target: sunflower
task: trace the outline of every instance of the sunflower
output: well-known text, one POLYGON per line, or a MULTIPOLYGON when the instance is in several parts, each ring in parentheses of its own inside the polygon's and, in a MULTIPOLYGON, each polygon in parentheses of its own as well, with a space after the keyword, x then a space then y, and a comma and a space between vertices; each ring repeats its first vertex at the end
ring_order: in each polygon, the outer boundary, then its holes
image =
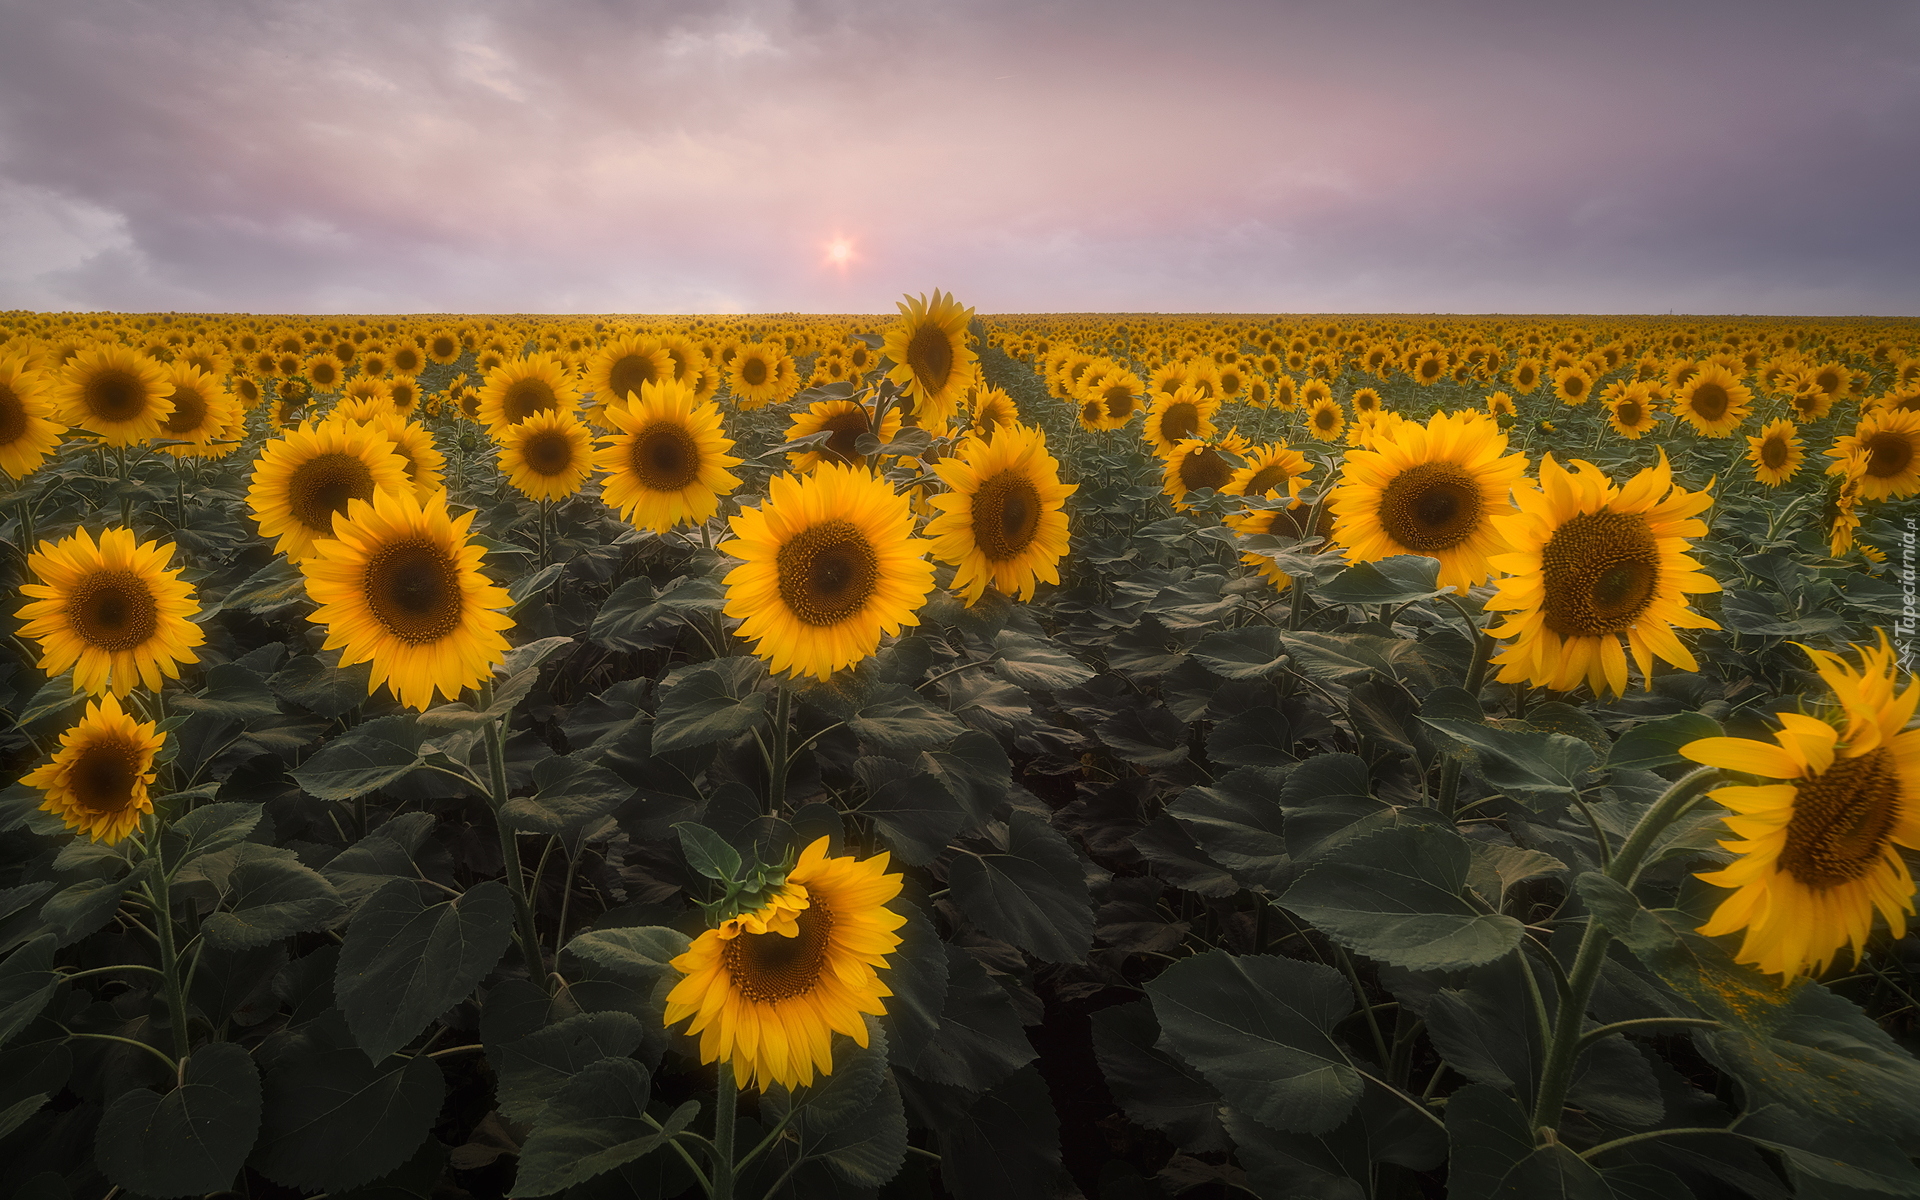
POLYGON ((1554 371, 1554 390, 1566 406, 1584 405, 1592 396, 1594 378, 1580 366, 1568 365, 1554 371))
POLYGON ((1858 463, 1861 480, 1861 497, 1868 500, 1899 499, 1920 491, 1920 412, 1897 410, 1881 410, 1868 413, 1856 426, 1852 434, 1841 437, 1826 454, 1842 460, 1827 469, 1830 474, 1846 473, 1849 464, 1858 463))
POLYGON ((1294 411, 1298 406, 1298 394, 1296 382, 1292 376, 1283 374, 1276 377, 1273 382, 1270 400, 1271 407, 1284 411, 1294 411))
POLYGON ((1182 442, 1191 439, 1206 440, 1216 436, 1212 418, 1219 408, 1219 400, 1204 397, 1191 387, 1183 386, 1170 394, 1157 394, 1147 415, 1142 435, 1155 454, 1163 458, 1171 456, 1182 442))
POLYGON ((1245 465, 1234 471, 1233 476, 1221 491, 1230 494, 1252 497, 1267 497, 1283 492, 1290 497, 1297 495, 1313 468, 1301 453, 1288 447, 1284 441, 1251 447, 1244 451, 1245 465))
POLYGON ((1020 423, 1020 414, 1011 396, 999 387, 985 387, 974 396, 971 407, 971 426, 982 436, 990 440, 996 430, 1020 423))
POLYGON ((1616 432, 1630 439, 1636 440, 1659 425, 1658 393, 1652 383, 1644 381, 1611 384, 1603 394, 1609 423, 1616 432))
POLYGON ((1694 740, 1680 751, 1695 762, 1782 782, 1722 787, 1710 796, 1733 813, 1724 820, 1734 839, 1719 843, 1738 857, 1724 869, 1699 875, 1707 883, 1733 890, 1699 932, 1713 937, 1745 930, 1737 960, 1786 977, 1820 973, 1845 945, 1859 956, 1878 910, 1897 939, 1904 936, 1916 886, 1899 851, 1920 848, 1920 729, 1906 729, 1920 697, 1920 681, 1896 692, 1896 659, 1882 631, 1878 648, 1854 646, 1861 663, 1857 669, 1837 655, 1803 647, 1834 694, 1833 723, 1798 712, 1782 712, 1774 744, 1729 736, 1694 740))
POLYGON ((1687 379, 1674 394, 1673 409, 1691 424, 1698 433, 1704 436, 1720 437, 1729 436, 1749 416, 1752 391, 1738 382, 1723 365, 1708 363, 1687 379))
POLYGON ((496 431, 526 418, 536 411, 549 409, 571 411, 581 397, 573 375, 557 358, 545 353, 537 353, 505 363, 488 373, 480 391, 480 418, 483 424, 496 431))
POLYGON ((88 703, 80 722, 62 735, 60 747, 51 760, 23 777, 21 783, 46 793, 40 810, 59 815, 68 829, 87 834, 94 842, 119 843, 139 824, 142 814, 153 812, 149 789, 155 780, 154 758, 166 739, 153 722, 140 722, 123 710, 114 694, 88 703))
POLYGON ((1496 417, 1517 417, 1517 411, 1513 398, 1506 391, 1495 391, 1485 398, 1485 407, 1489 415, 1496 417))
POLYGON ((426 356, 431 362, 441 365, 452 365, 457 362, 466 349, 456 332, 445 329, 435 329, 427 335, 423 345, 426 356))
POLYGON ((427 428, 394 412, 386 412, 375 417, 369 423, 385 435, 405 464, 407 475, 420 499, 424 500, 444 488, 443 476, 446 460, 427 428))
POLYGON ((768 404, 782 403, 792 397, 798 386, 796 367, 783 346, 750 343, 741 345, 727 367, 727 384, 736 401, 735 407, 741 411, 750 411, 768 404))
POLYGON ((1191 511, 1185 499, 1190 492, 1205 488, 1218 492, 1226 489, 1238 468, 1234 461, 1247 446, 1244 440, 1232 431, 1218 441, 1185 439, 1166 457, 1162 469, 1162 489, 1178 511, 1191 511))
POLYGON ((1330 398, 1325 398, 1314 403, 1306 412, 1305 419, 1308 432, 1314 439, 1324 442, 1331 442, 1339 439, 1346 425, 1346 419, 1338 403, 1330 398))
POLYGON ((76 354, 64 367, 53 391, 53 399, 60 418, 114 446, 124 446, 153 438, 172 411, 171 387, 165 366, 118 344, 100 344, 76 354))
POLYGON ((623 519, 638 527, 661 533, 687 521, 702 525, 718 511, 719 497, 731 493, 742 481, 725 469, 742 462, 727 453, 735 443, 724 434, 718 405, 698 401, 687 385, 667 380, 645 385, 623 405, 608 408, 604 414, 615 430, 593 455, 593 466, 608 473, 602 493, 605 502, 620 509, 623 519))
POLYGON ((0 469, 13 479, 22 479, 36 470, 59 448, 65 428, 64 423, 55 419, 55 409, 49 398, 49 382, 43 373, 28 368, 26 358, 0 358, 0 469))
POLYGON ((978 357, 968 344, 967 327, 974 310, 961 307, 951 295, 944 296, 936 289, 930 302, 923 296, 896 303, 901 315, 884 334, 883 351, 895 364, 887 376, 904 391, 913 423, 937 432, 944 429, 968 386, 977 383, 978 357))
POLYGON ((807 476, 776 475, 764 504, 729 518, 736 537, 718 548, 744 562, 727 575, 726 615, 744 619, 738 631, 776 671, 826 678, 876 653, 880 636, 920 622, 915 614, 932 587, 933 569, 923 556, 930 544, 912 536, 913 520, 907 499, 862 469, 825 462, 807 476))
POLYGON ((1349 398, 1349 402, 1356 415, 1380 411, 1384 406, 1383 398, 1375 388, 1363 387, 1354 391, 1349 398))
POLYGON ((1799 470, 1803 460, 1802 445, 1793 422, 1779 418, 1763 427, 1760 437, 1748 437, 1749 450, 1748 457, 1753 466, 1756 480, 1770 487, 1780 487, 1799 470))
POLYGON ((642 334, 631 334, 608 342, 588 361, 585 385, 594 393, 594 404, 588 414, 588 419, 606 428, 602 416, 607 408, 623 404, 644 385, 672 378, 673 362, 655 337, 642 334))
POLYGON ((1058 463, 1047 451, 1044 432, 1017 424, 1003 425, 991 442, 978 438, 966 438, 957 453, 938 462, 933 469, 952 491, 931 498, 939 513, 926 525, 926 535, 934 540, 932 556, 958 567, 952 586, 971 604, 979 600, 989 585, 1014 600, 1031 598, 1039 581, 1059 583, 1057 565, 1068 551, 1068 523, 1063 501, 1078 488, 1060 481, 1058 463))
POLYGON ((1803 421, 1810 422, 1825 418, 1830 412, 1834 402, 1830 395, 1811 383, 1801 383, 1794 387, 1788 401, 1796 416, 1803 421))
POLYGON ((166 678, 179 678, 178 664, 200 661, 193 648, 204 643, 205 635, 193 619, 201 611, 190 585, 178 578, 183 568, 166 567, 176 548, 173 543, 137 542, 133 531, 122 528, 103 530, 97 544, 84 528, 57 543, 44 541, 28 558, 28 569, 39 582, 22 584, 19 591, 32 599, 18 610, 22 634, 39 642, 43 654, 37 665, 53 678, 73 669, 75 691, 126 695, 138 682, 157 692, 166 678))
MULTIPOLYGON (((789 467, 796 472, 806 472, 827 460, 852 465, 865 462, 856 449, 857 438, 872 430, 871 411, 855 400, 827 400, 815 402, 808 409, 792 416, 785 438, 790 442, 822 432, 830 432, 830 438, 818 449, 788 453, 789 467)), ((889 408, 882 421, 878 437, 882 444, 891 443, 903 424, 897 410, 889 408)))
POLYGON ((211 457, 224 455, 237 448, 236 430, 243 420, 239 404, 215 378, 197 367, 177 362, 167 370, 173 389, 170 398, 174 406, 159 430, 156 440, 171 440, 187 444, 158 447, 176 457, 211 457), (214 448, 213 442, 225 440, 233 443, 221 449, 214 448))
POLYGON ((499 434, 498 463, 510 484, 531 500, 559 500, 575 494, 582 487, 592 470, 592 434, 586 425, 572 414, 549 410, 538 412, 499 434))
POLYGON ((315 541, 332 537, 335 515, 344 511, 351 499, 371 500, 377 491, 412 491, 405 462, 381 430, 342 420, 331 420, 315 425, 311 421, 266 444, 256 462, 247 500, 262 537, 278 537, 275 549, 296 562, 314 553, 315 541))
POLYGON ((1854 532, 1860 525, 1859 508, 1864 488, 1864 462, 1850 457, 1839 464, 1843 469, 1839 479, 1830 484, 1823 508, 1823 525, 1828 536, 1830 556, 1838 558, 1854 547, 1854 532))
POLYGON ((399 375, 387 383, 387 396, 390 412, 395 415, 404 418, 412 416, 418 408, 422 397, 422 393, 416 378, 410 375, 399 375))
POLYGON ((1676 487, 1664 453, 1623 487, 1613 484, 1599 467, 1579 460, 1569 472, 1548 455, 1541 461, 1539 486, 1516 489, 1520 514, 1495 520, 1515 551, 1492 557, 1492 566, 1511 575, 1498 581, 1487 610, 1513 613, 1491 636, 1516 640, 1489 661, 1502 667, 1497 679, 1569 691, 1584 679, 1600 694, 1604 687, 1623 695, 1627 685, 1627 663, 1618 638, 1623 634, 1648 684, 1654 656, 1692 672, 1697 661, 1673 632, 1673 628, 1719 628, 1716 622, 1688 609, 1684 594, 1718 592, 1721 588, 1688 554, 1688 538, 1704 536, 1707 526, 1696 516, 1712 504, 1712 497, 1676 487))
POLYGON ((1081 389, 1078 394, 1081 399, 1081 423, 1090 430, 1107 430, 1123 428, 1140 409, 1140 398, 1145 386, 1137 375, 1130 371, 1118 370, 1102 375, 1096 386, 1081 389))
POLYGON ((1329 497, 1335 539, 1347 548, 1350 562, 1369 562, 1402 554, 1425 555, 1440 560, 1439 583, 1463 591, 1488 579, 1488 556, 1509 548, 1492 521, 1512 511, 1508 495, 1527 469, 1524 454, 1506 454, 1507 439, 1489 418, 1473 412, 1435 415, 1424 425, 1408 421, 1374 439, 1373 448, 1347 453, 1340 481, 1329 497))
POLYGON ((327 628, 323 649, 342 649, 341 666, 371 662, 370 693, 385 682, 401 703, 422 711, 431 705, 436 691, 450 700, 487 680, 509 647, 501 632, 513 627, 507 591, 492 583, 479 569, 484 549, 468 539, 474 511, 450 518, 444 493, 436 493, 424 503, 411 491, 382 490, 370 502, 354 497, 334 524, 334 537, 318 542, 315 554, 300 563, 310 597, 320 606, 308 619, 327 628))
POLYGON ((670 963, 683 976, 667 995, 663 1022, 670 1026, 692 1017, 686 1033, 700 1035, 700 1062, 729 1061, 736 1075, 764 1090, 776 1083, 790 1088, 812 1084, 815 1075, 832 1073, 832 1033, 844 1033, 864 1048, 869 1037, 862 1014, 884 1015, 883 998, 894 994, 876 973, 902 941, 896 932, 907 920, 884 906, 902 890, 902 876, 886 873, 887 852, 865 860, 827 856, 827 837, 808 844, 778 890, 756 911, 731 918, 696 938, 688 950, 670 963))

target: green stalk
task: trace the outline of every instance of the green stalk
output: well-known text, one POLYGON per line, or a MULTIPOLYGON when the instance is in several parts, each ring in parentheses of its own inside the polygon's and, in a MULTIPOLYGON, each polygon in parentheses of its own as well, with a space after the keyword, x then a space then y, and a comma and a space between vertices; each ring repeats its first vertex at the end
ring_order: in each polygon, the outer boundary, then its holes
POLYGON ((737 1086, 730 1060, 722 1059, 718 1067, 714 1133, 713 1172, 710 1194, 712 1200, 733 1200, 735 1177, 734 1151, 737 1086))
POLYGON ((791 688, 779 684, 774 723, 774 744, 771 755, 771 767, 768 794, 768 811, 770 815, 779 815, 787 788, 790 753, 790 722, 791 688))
MULTIPOLYGON (((1605 960, 1610 934, 1590 915, 1568 977, 1568 995, 1558 1012, 1533 1115, 1535 1129, 1557 1129, 1578 1056, 1589 1002, 1605 960)), ((1604 874, 1630 889, 1659 835, 1696 802, 1705 787, 1719 777, 1719 770, 1705 766, 1677 780, 1642 816, 1604 874)))
MULTIPOLYGON (((547 981, 531 904, 527 894, 519 857, 516 836, 501 815, 508 793, 504 754, 503 717, 487 725, 485 737, 489 767, 491 802, 503 856, 504 874, 515 905, 518 937, 530 980, 547 991, 547 981)), ((479 693, 483 709, 491 707, 493 697, 492 684, 482 683, 479 693)))
POLYGON ((163 862, 158 862, 148 892, 155 909, 157 936, 175 1060, 184 1059, 188 1055, 190 1047, 187 1024, 187 1011, 179 967, 179 958, 170 901, 169 878, 163 862))

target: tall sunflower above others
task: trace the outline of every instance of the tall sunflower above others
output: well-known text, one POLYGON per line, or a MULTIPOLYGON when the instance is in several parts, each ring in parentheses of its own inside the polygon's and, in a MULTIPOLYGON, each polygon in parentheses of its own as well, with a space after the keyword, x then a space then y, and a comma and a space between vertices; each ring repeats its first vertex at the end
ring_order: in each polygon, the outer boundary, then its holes
POLYGON ((940 433, 959 409, 969 387, 978 384, 978 356, 968 343, 967 326, 974 312, 936 289, 931 300, 911 297, 897 304, 901 315, 884 334, 883 353, 895 364, 888 377, 902 389, 909 414, 918 426, 940 433))
POLYGON ((1440 561, 1439 583, 1462 591, 1486 581, 1491 572, 1490 557, 1510 548, 1496 522, 1513 511, 1508 496, 1526 471, 1526 456, 1506 453, 1507 439, 1492 418, 1473 412, 1436 415, 1424 425, 1408 422, 1381 430, 1371 449, 1348 452, 1340 481, 1330 495, 1335 540, 1346 547, 1351 562, 1369 562, 1398 555, 1427 555, 1440 561))
POLYGON ((1713 503, 1710 496, 1676 487, 1663 451, 1659 461, 1620 487, 1594 464, 1577 460, 1570 472, 1547 454, 1540 464, 1539 486, 1516 490, 1520 514, 1494 518, 1513 550, 1490 558, 1492 567, 1509 573, 1485 608, 1509 614, 1504 625, 1487 631, 1495 638, 1514 640, 1489 661, 1500 668, 1497 679, 1568 691, 1586 681, 1596 693, 1624 693, 1629 679, 1623 637, 1646 681, 1650 680, 1654 656, 1688 671, 1698 670, 1695 658, 1674 633, 1675 628, 1720 628, 1716 622, 1689 609, 1685 596, 1722 590, 1689 554, 1689 539, 1706 535, 1707 525, 1696 517, 1713 503))
POLYGON ((896 932, 907 919, 884 906, 901 891, 902 876, 886 873, 888 855, 884 852, 864 861, 827 855, 828 839, 823 836, 807 846, 777 892, 756 911, 734 917, 697 937, 688 951, 670 962, 684 976, 668 994, 663 1022, 670 1026, 692 1017, 687 1033, 698 1036, 701 1063, 729 1060, 739 1078, 752 1080, 762 1091, 777 1082, 789 1088, 807 1085, 833 1070, 832 1033, 844 1033, 864 1048, 869 1041, 864 1015, 884 1016, 883 998, 894 994, 876 972, 903 940, 896 932))
POLYGON ((823 462, 805 477, 775 476, 764 503, 729 518, 735 537, 716 548, 744 561, 726 576, 726 615, 743 619, 738 631, 776 671, 825 679, 877 652, 879 637, 919 623, 917 614, 933 584, 933 569, 924 556, 930 544, 913 536, 913 517, 906 498, 863 469, 823 462))
POLYGON ((1745 931, 1737 960, 1786 976, 1820 972, 1845 947, 1860 954, 1878 911, 1900 939, 1914 910, 1915 886, 1900 850, 1920 850, 1920 729, 1907 729, 1920 699, 1920 681, 1896 691, 1896 660, 1883 631, 1877 648, 1856 647, 1858 669, 1833 653, 1806 648, 1814 666, 1835 695, 1829 719, 1783 711, 1774 743, 1732 737, 1699 738, 1680 751, 1695 762, 1781 782, 1720 787, 1710 796, 1733 813, 1725 822, 1734 839, 1719 843, 1739 857, 1727 868, 1699 876, 1708 883, 1733 890, 1699 931, 1711 936, 1745 931))
POLYGON ((72 669, 75 691, 126 695, 137 683, 157 692, 168 678, 179 678, 178 664, 198 662, 194 648, 204 643, 204 632, 192 620, 200 611, 191 586, 179 578, 183 568, 167 566, 175 551, 173 543, 137 542, 131 529, 105 529, 97 543, 84 528, 57 542, 44 542, 28 559, 29 571, 41 582, 23 584, 19 591, 32 599, 18 611, 23 635, 39 642, 43 652, 39 667, 53 677, 72 669))
POLYGON ((508 594, 479 571, 484 549, 468 539, 474 512, 450 517, 443 492, 422 503, 412 490, 378 492, 371 502, 355 498, 335 524, 335 537, 318 543, 316 554, 301 563, 310 597, 320 606, 308 619, 327 627, 325 649, 342 649, 342 666, 371 662, 370 691, 386 683, 400 703, 424 711, 437 691, 450 700, 488 680, 509 647, 501 632, 513 627, 508 594))

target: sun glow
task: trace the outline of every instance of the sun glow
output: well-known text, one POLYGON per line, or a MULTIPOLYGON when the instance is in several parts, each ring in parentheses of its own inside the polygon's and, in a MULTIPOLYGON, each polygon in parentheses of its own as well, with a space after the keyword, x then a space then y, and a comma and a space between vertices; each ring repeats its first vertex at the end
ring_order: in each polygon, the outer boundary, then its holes
POLYGON ((828 242, 825 252, 825 260, 828 265, 844 273, 852 260, 854 253, 854 247, 849 239, 842 237, 836 237, 828 242))

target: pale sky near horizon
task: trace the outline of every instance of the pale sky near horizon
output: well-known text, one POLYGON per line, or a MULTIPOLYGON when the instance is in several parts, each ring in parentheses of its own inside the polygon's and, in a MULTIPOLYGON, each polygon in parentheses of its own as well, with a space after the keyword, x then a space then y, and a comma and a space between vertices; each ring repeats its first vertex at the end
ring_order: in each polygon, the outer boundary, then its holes
POLYGON ((1607 0, 1266 0, 967 2, 807 0, 460 2, 452 0, 0 0, 0 308, 291 312, 881 312, 903 294, 944 288, 980 311, 1636 312, 1920 315, 1920 8, 1913 0, 1607 0))

